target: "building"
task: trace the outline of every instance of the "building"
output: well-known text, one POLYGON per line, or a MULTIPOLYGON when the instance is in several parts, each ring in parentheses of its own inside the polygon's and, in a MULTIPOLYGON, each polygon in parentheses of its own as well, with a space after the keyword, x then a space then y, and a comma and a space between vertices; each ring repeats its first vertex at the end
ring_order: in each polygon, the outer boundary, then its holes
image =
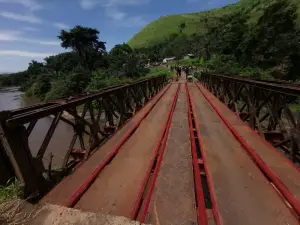
POLYGON ((188 55, 184 56, 184 59, 189 59, 194 58, 194 54, 186 54, 188 55))
POLYGON ((163 63, 166 63, 171 62, 175 60, 175 57, 170 57, 172 58, 167 58, 163 59, 163 63))

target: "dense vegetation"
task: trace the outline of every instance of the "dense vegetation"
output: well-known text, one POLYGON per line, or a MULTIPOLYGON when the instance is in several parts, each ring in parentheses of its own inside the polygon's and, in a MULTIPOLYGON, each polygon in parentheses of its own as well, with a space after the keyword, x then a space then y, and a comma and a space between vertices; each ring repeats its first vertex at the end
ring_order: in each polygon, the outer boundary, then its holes
MULTIPOLYGON (((94 91, 109 85, 132 81, 138 79, 142 76, 154 73, 145 67, 148 62, 147 57, 143 54, 135 51, 125 43, 117 45, 109 52, 106 52, 105 43, 99 40, 99 30, 86 27, 76 26, 68 31, 62 30, 58 37, 61 41, 61 46, 72 51, 45 58, 43 62, 32 61, 29 65, 27 70, 19 73, 8 75, 0 75, 0 86, 20 86, 27 96, 34 96, 44 100, 48 100, 83 92, 84 91, 94 91)), ((165 71, 164 75, 169 75, 165 71)))
POLYGON ((141 53, 146 54, 153 61, 161 60, 162 58, 175 56, 178 60, 188 53, 192 53, 199 59, 188 62, 197 65, 205 66, 214 71, 231 74, 239 74, 289 80, 299 80, 300 45, 299 26, 299 18, 300 2, 296 0, 241 0, 240 2, 222 8, 209 11, 192 14, 174 15, 160 18, 147 26, 143 29, 128 42, 130 46, 136 49, 141 53))

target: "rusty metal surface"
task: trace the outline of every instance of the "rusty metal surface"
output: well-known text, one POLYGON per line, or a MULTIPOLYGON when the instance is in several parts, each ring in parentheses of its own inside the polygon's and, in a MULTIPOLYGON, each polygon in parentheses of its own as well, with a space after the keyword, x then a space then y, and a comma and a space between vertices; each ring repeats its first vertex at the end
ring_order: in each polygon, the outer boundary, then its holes
POLYGON ((92 152, 107 141, 115 131, 119 129, 139 110, 169 82, 165 76, 156 77, 143 79, 129 84, 113 86, 103 89, 97 92, 86 93, 57 100, 20 109, 0 112, 0 144, 2 149, 9 153, 10 161, 14 168, 15 173, 25 188, 27 196, 33 193, 47 191, 56 181, 57 176, 53 176, 52 169, 52 157, 62 158, 60 165, 55 165, 55 167, 67 171, 71 169, 78 163, 86 160, 92 152), (63 123, 73 131, 73 135, 69 135, 63 140, 57 135, 60 122, 63 123), (43 122, 46 118, 50 125, 38 134, 38 141, 35 137, 34 133, 38 130, 39 122, 43 122), (56 156, 53 154, 50 147, 53 142, 57 143, 62 142, 62 149, 55 149, 56 156), (50 155, 50 160, 44 161, 46 155, 50 155), (32 139, 37 146, 33 148, 31 144, 32 139), (37 155, 33 154, 37 151, 37 155))
POLYGON ((235 76, 229 76, 216 74, 208 73, 203 73, 204 76, 212 76, 217 79, 230 80, 233 82, 248 84, 261 88, 268 90, 273 90, 277 92, 280 92, 284 94, 289 94, 297 96, 299 96, 300 92, 300 85, 298 84, 286 82, 283 81, 279 83, 280 82, 273 81, 253 79, 246 78, 235 76))
POLYGON ((154 224, 170 224, 174 225, 193 224, 197 224, 197 217, 195 207, 195 202, 194 183, 192 163, 187 110, 186 92, 185 91, 184 85, 181 85, 181 90, 178 97, 177 103, 173 117, 171 128, 162 163, 156 183, 152 196, 147 217, 145 223, 154 224))
POLYGON ((163 125, 167 119, 167 113, 171 104, 177 88, 177 84, 173 84, 170 88, 145 119, 131 137, 121 148, 118 154, 113 160, 101 173, 97 179, 75 207, 81 209, 90 211, 106 213, 123 216, 130 217, 130 215, 137 197, 142 183, 146 174, 146 171, 151 160, 163 125))
POLYGON ((119 130, 102 146, 97 150, 95 152, 88 160, 75 170, 73 173, 66 177, 49 193, 42 199, 43 204, 45 202, 53 204, 64 205, 66 204, 71 194, 77 187, 83 183, 86 178, 90 175, 99 164, 99 163, 105 159, 105 158, 123 137, 141 118, 145 112, 149 110, 156 100, 162 95, 164 91, 168 87, 165 87, 159 94, 152 98, 152 100, 144 107, 129 121, 119 130))
POLYGON ((291 212, 277 194, 260 171, 254 164, 241 146, 226 127, 221 120, 195 86, 189 84, 192 100, 194 103, 199 125, 200 134, 203 140, 203 147, 206 154, 209 173, 212 179, 212 185, 213 187, 212 194, 215 195, 221 219, 224 225, 232 225, 275 224, 298 224, 298 222, 293 216, 291 212))
POLYGON ((204 93, 210 97, 213 102, 222 112, 234 127, 239 133, 255 151, 259 156, 266 164, 269 167, 276 173, 279 178, 286 186, 292 193, 295 196, 300 200, 300 174, 296 167, 289 161, 277 150, 268 145, 264 140, 249 129, 248 125, 240 120, 222 103, 211 93, 201 85, 198 85, 204 93))
POLYGON ((200 80, 202 84, 233 111, 244 121, 248 123, 251 127, 259 132, 259 134, 267 140, 277 148, 288 156, 290 160, 297 164, 300 164, 300 119, 298 107, 300 98, 300 87, 299 83, 294 83, 270 81, 260 80, 260 81, 248 79, 240 77, 234 77, 211 74, 212 73, 201 73, 200 80))

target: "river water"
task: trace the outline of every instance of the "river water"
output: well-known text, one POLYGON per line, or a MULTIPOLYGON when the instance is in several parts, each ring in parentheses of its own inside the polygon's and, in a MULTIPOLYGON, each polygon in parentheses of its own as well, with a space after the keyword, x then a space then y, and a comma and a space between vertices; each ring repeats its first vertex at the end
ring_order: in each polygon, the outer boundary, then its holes
POLYGON ((26 100, 22 98, 22 92, 20 92, 18 87, 12 87, 8 88, 0 89, 0 111, 4 110, 8 110, 20 108, 30 104, 30 101, 26 102, 26 100))
MULTIPOLYGON (((49 145, 43 159, 45 166, 48 166, 49 162, 50 154, 51 152, 53 155, 52 164, 53 168, 61 167, 59 166, 62 165, 63 159, 67 150, 73 135, 73 128, 65 123, 60 121, 49 144, 49 145)), ((19 91, 18 87, 11 87, 9 88, 0 89, 0 111, 16 109, 38 103, 37 100, 30 99, 23 97, 23 93, 19 91)), ((40 147, 52 122, 53 117, 46 117, 39 120, 38 121, 29 138, 29 146, 34 157, 37 153, 40 147)), ((76 147, 80 144, 76 143, 76 147)))

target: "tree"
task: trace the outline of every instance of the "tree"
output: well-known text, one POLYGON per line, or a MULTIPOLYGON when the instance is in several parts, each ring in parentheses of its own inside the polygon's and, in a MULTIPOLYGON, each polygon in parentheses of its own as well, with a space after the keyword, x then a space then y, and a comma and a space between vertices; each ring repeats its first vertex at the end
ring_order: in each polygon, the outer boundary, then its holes
POLYGON ((63 53, 56 55, 47 57, 44 59, 45 63, 45 69, 50 72, 53 73, 63 73, 72 71, 73 69, 77 67, 79 62, 79 58, 77 54, 73 52, 65 52, 67 53, 63 53))
POLYGON ((122 44, 118 44, 114 46, 114 47, 109 53, 110 68, 113 70, 118 71, 122 70, 123 67, 127 61, 130 57, 133 52, 133 51, 129 45, 124 43, 122 44))
POLYGON ((62 41, 61 46, 64 48, 70 48, 79 55, 81 61, 81 65, 86 69, 93 70, 94 62, 95 57, 101 57, 102 53, 104 53, 106 49, 105 46, 105 42, 100 41, 98 36, 100 32, 96 29, 90 28, 88 27, 76 26, 69 31, 61 30, 60 35, 57 37, 62 41))
POLYGON ((137 77, 142 75, 146 73, 146 71, 145 67, 147 63, 147 59, 146 55, 133 52, 134 53, 130 54, 126 60, 126 61, 123 66, 123 69, 127 77, 137 77))
POLYGON ((180 31, 181 35, 182 34, 184 29, 185 29, 186 25, 186 23, 184 22, 179 25, 180 31))
POLYGON ((30 76, 32 77, 36 77, 37 75, 42 73, 44 68, 44 67, 43 63, 38 62, 34 60, 32 60, 29 64, 27 71, 30 76))

